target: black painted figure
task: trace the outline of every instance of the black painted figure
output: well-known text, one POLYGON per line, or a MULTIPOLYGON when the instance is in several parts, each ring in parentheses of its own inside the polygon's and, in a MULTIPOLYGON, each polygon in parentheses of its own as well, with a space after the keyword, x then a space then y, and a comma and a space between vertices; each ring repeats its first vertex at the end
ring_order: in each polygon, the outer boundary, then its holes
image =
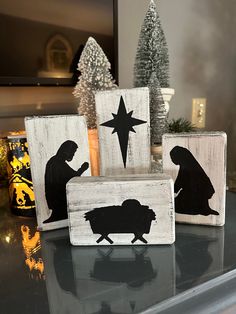
POLYGON ((118 205, 96 208, 86 213, 85 214, 85 220, 90 222, 91 228, 94 234, 99 234, 101 235, 97 242, 98 243, 105 239, 112 245, 113 242, 108 235, 111 233, 134 233, 134 237, 131 243, 133 243, 139 240, 144 243, 147 243, 147 240, 143 238, 143 233, 147 234, 150 232, 151 222, 156 219, 155 212, 147 206, 141 205, 139 201, 134 199, 128 199, 123 202, 121 206, 116 206, 118 205))
POLYGON ((48 208, 52 210, 51 216, 43 223, 47 223, 65 219, 68 219, 67 210, 66 189, 66 185, 69 180, 74 177, 83 175, 81 174, 88 169, 89 165, 87 162, 83 163, 81 167, 76 171, 69 166, 66 162, 72 160, 76 151, 78 147, 76 143, 68 140, 63 143, 58 150, 55 156, 54 156, 47 162, 45 174, 45 191, 48 208))
POLYGON ((183 147, 176 146, 170 151, 170 156, 174 164, 179 165, 179 170, 178 175, 175 182, 174 190, 177 195, 175 198, 175 211, 180 214, 199 215, 219 215, 218 212, 210 208, 208 200, 212 197, 215 192, 214 188, 209 178, 203 169, 195 158, 189 150, 183 147))

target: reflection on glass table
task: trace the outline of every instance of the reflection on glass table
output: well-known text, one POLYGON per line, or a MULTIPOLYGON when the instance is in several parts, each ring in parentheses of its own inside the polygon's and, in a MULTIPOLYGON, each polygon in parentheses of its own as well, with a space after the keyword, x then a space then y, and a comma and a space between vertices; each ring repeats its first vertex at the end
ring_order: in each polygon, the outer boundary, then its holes
POLYGON ((0 314, 23 313, 38 313, 36 309, 40 309, 40 313, 49 313, 47 295, 45 287, 45 280, 40 239, 40 234, 36 229, 36 221, 32 218, 23 218, 12 215, 9 208, 7 188, 0 188, 0 314))
POLYGON ((228 192, 227 196, 226 227, 213 227, 176 224, 177 235, 175 244, 171 246, 138 246, 76 247, 70 246, 68 229, 40 233, 36 229, 36 221, 31 218, 21 218, 11 215, 7 204, 0 204, 0 273, 1 277, 0 286, 0 312, 5 313, 56 314, 72 313, 89 314, 114 314, 141 313, 150 307, 167 301, 171 298, 235 268, 236 264, 236 228, 234 227, 236 219, 236 194, 228 192))
POLYGON ((43 258, 45 261, 46 282, 50 306, 51 304, 52 313, 73 313, 72 304, 80 309, 79 313, 103 313, 104 307, 111 310, 104 313, 138 313, 152 305, 174 295, 175 284, 174 263, 174 246, 169 247, 167 246, 159 247, 158 250, 154 247, 104 247, 100 248, 96 247, 85 247, 83 248, 70 246, 68 239, 68 234, 66 230, 41 235, 42 239, 43 258), (58 299, 63 299, 63 305, 57 302, 58 299), (68 248, 65 253, 66 246, 68 248))
POLYGON ((175 245, 176 251, 175 257, 176 263, 176 292, 182 292, 207 280, 213 278, 215 274, 223 272, 224 254, 224 228, 211 228, 203 226, 195 226, 194 229, 189 225, 177 225, 177 240, 175 245))

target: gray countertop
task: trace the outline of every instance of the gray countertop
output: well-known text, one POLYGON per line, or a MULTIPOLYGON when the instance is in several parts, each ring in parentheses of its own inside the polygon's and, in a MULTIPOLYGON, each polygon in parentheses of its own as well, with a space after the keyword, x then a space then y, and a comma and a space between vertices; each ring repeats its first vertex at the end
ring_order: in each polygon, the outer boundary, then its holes
MULTIPOLYGON (((213 227, 176 224, 176 243, 171 246, 149 246, 137 247, 133 246, 121 247, 71 247, 67 229, 38 233, 35 219, 21 218, 11 215, 7 203, 7 190, 2 188, 0 192, 0 314, 7 314, 67 314, 71 313, 88 314, 165 313, 194 313, 192 305, 197 313, 203 313, 207 306, 214 300, 213 295, 209 301, 212 290, 215 297, 223 291, 229 296, 236 286, 236 275, 234 269, 236 265, 236 194, 228 192, 227 197, 226 223, 225 227, 213 227), (207 300, 208 305, 204 304, 204 300, 199 301, 202 296, 207 300), (196 309, 201 305, 201 310, 196 309)), ((211 310, 204 313, 221 313, 223 305, 229 308, 229 303, 223 302, 221 307, 215 308, 215 304, 211 304, 211 310)), ((231 310, 233 305, 231 301, 231 310)))

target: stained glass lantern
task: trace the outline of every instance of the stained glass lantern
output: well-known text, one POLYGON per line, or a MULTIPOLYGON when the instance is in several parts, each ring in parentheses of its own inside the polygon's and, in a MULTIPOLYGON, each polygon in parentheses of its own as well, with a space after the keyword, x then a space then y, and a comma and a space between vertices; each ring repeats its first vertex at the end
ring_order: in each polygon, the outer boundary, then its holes
POLYGON ((35 216, 35 198, 33 190, 33 185, 31 177, 30 166, 30 160, 28 152, 28 146, 27 141, 24 135, 20 135, 18 136, 8 136, 8 164, 9 190, 10 201, 12 212, 16 215, 30 217, 35 216))

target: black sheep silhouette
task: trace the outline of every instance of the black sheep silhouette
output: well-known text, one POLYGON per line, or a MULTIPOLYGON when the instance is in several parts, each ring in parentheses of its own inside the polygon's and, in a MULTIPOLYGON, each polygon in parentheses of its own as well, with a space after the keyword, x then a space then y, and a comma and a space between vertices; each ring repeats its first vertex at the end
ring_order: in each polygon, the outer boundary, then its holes
POLYGON ((150 232, 151 222, 157 218, 154 211, 147 206, 141 205, 139 201, 134 199, 128 199, 123 202, 121 206, 118 205, 96 208, 84 214, 85 220, 90 222, 91 228, 94 234, 101 234, 100 238, 95 242, 99 243, 105 239, 111 244, 114 242, 107 236, 111 233, 134 233, 134 238, 130 243, 135 243, 138 239, 144 243, 148 243, 143 237, 143 233, 147 234, 150 232))
POLYGON ((47 163, 45 173, 45 194, 48 208, 52 210, 51 216, 46 220, 42 223, 48 223, 69 218, 68 217, 67 210, 66 187, 67 182, 73 177, 80 176, 89 168, 89 164, 85 161, 80 168, 76 171, 69 166, 65 161, 71 161, 73 158, 78 146, 75 142, 68 140, 62 143, 57 152, 47 163))
POLYGON ((206 216, 211 215, 219 215, 218 212, 210 208, 208 200, 212 197, 215 192, 214 188, 209 178, 203 169, 195 158, 189 150, 183 147, 176 146, 170 151, 170 156, 174 164, 175 164, 180 166, 178 174, 174 186, 174 190, 177 195, 175 198, 175 211, 180 214, 197 215, 202 215, 206 216))

